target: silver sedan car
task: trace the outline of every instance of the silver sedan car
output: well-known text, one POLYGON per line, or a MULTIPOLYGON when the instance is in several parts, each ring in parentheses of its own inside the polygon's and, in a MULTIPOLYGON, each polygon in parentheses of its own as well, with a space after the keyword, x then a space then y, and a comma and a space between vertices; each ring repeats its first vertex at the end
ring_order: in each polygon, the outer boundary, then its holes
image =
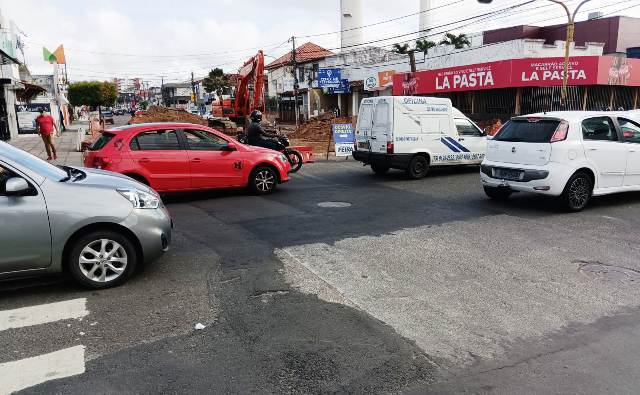
POLYGON ((0 141, 0 279, 4 279, 66 272, 83 286, 96 289, 118 286, 131 275, 139 264, 156 260, 167 251, 171 242, 172 221, 158 194, 150 188, 123 175, 92 169, 56 166, 0 141))

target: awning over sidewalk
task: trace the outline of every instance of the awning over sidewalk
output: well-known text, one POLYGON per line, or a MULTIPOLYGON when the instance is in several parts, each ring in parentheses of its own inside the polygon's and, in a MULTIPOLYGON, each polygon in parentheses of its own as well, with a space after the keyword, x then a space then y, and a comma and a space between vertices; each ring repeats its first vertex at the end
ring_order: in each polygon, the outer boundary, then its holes
POLYGON ((22 81, 24 88, 16 90, 16 96, 20 102, 28 102, 34 98, 41 93, 46 92, 46 88, 33 84, 22 81))

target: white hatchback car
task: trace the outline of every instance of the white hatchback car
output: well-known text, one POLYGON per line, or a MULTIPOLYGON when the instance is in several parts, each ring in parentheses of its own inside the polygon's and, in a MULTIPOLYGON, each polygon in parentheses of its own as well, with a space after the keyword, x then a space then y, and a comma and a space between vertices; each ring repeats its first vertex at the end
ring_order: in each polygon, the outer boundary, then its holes
POLYGON ((633 112, 554 112, 516 117, 504 125, 494 138, 488 142, 486 157, 481 166, 481 180, 487 195, 495 199, 506 199, 514 192, 530 192, 560 197, 564 205, 571 211, 579 211, 585 208, 592 196, 640 190, 640 122, 633 112))

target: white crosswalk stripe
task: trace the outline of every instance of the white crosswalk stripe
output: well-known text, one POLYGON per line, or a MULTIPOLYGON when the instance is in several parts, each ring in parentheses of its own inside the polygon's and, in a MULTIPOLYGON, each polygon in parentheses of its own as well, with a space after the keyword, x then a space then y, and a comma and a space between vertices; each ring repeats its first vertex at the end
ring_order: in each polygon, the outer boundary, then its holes
MULTIPOLYGON (((48 381, 85 373, 85 348, 82 344, 72 347, 63 349, 49 353, 19 360, 0 363, 0 395, 4 395, 40 384, 48 381)), ((90 313, 86 308, 86 298, 80 298, 72 300, 39 305, 10 310, 0 311, 0 331, 23 328, 30 326, 47 324, 70 319, 80 319, 90 313)))
POLYGON ((10 329, 36 325, 68 319, 75 319, 83 317, 88 314, 86 307, 86 298, 79 298, 79 299, 21 308, 13 310, 0 311, 0 331, 10 329))

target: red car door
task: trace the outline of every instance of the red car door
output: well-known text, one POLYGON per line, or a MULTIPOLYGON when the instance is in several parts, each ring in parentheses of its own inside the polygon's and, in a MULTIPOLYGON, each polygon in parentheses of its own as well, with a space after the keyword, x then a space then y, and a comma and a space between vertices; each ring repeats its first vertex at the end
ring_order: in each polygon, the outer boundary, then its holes
POLYGON ((175 191, 186 190, 190 188, 190 172, 187 152, 180 145, 177 132, 173 130, 156 130, 142 132, 133 137, 129 144, 131 159, 140 168, 140 173, 146 177, 150 183, 151 187, 158 191, 175 191))
POLYGON ((228 140, 212 132, 198 129, 187 129, 182 132, 186 143, 191 175, 191 188, 212 189, 239 186, 243 185, 243 163, 240 152, 227 150, 228 140))

